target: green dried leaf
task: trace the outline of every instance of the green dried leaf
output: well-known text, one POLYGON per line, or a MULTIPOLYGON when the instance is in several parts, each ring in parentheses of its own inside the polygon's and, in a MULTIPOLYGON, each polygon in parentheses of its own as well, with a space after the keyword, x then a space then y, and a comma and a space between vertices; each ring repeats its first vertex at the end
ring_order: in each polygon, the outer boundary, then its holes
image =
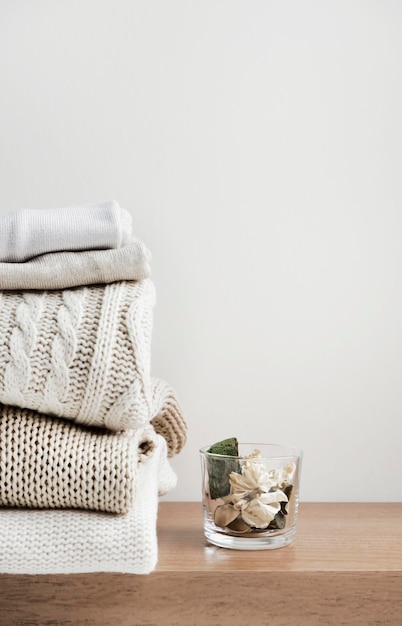
POLYGON ((275 515, 274 519, 270 522, 270 523, 268 527, 269 531, 271 529, 282 529, 285 527, 286 523, 286 518, 284 514, 280 511, 275 515))
POLYGON ((288 515, 287 506, 290 499, 293 488, 293 484, 290 484, 286 486, 283 491, 287 497, 288 498, 288 502, 282 502, 280 503, 281 507, 281 513, 284 515, 288 515))
POLYGON ((215 454, 233 456, 238 456, 238 442, 237 438, 233 437, 218 442, 214 444, 208 449, 208 453, 215 454))
MULTIPOLYGON (((212 499, 222 498, 230 493, 230 486, 229 477, 230 473, 239 471, 239 466, 238 461, 225 458, 212 457, 214 458, 208 458, 208 468, 210 495, 212 499)), ((208 453, 212 454, 238 457, 238 441, 235 437, 223 440, 214 444, 208 449, 208 453)))

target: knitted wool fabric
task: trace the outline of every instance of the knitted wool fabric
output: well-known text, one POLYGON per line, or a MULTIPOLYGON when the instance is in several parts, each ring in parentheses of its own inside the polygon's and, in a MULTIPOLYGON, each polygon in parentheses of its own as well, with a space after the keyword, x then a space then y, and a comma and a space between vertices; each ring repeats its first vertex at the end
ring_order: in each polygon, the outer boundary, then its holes
POLYGON ((82 287, 74 289, 35 292, 0 291, 0 403, 32 409, 46 414, 58 416, 88 425, 95 425, 116 430, 138 427, 148 422, 152 416, 150 365, 151 338, 155 292, 152 282, 148 279, 141 281, 122 281, 103 286, 82 287))
POLYGON ((163 381, 158 379, 152 379, 152 393, 154 416, 151 421, 156 431, 166 439, 168 446, 168 456, 171 457, 179 453, 185 444, 187 439, 187 425, 182 410, 175 393, 171 387, 163 381))
POLYGON ((114 201, 107 201, 101 203, 62 208, 46 209, 42 210, 20 209, 0 215, 0 261, 13 262, 23 261, 44 253, 55 251, 116 248, 128 243, 131 238, 131 216, 114 201))
POLYGON ((76 508, 98 510, 120 513, 127 512, 132 503, 139 465, 152 450, 153 446, 149 431, 159 433, 166 441, 169 457, 178 453, 185 442, 187 427, 173 390, 166 382, 154 379, 152 383, 154 403, 153 410, 156 414, 151 423, 154 428, 147 425, 143 428, 118 432, 76 424, 69 421, 40 414, 32 410, 0 405, 0 506, 8 506, 42 508, 76 508))
POLYGON ((150 276, 150 266, 151 254, 142 242, 135 240, 120 248, 104 250, 67 251, 44 254, 24 262, 0 262, 0 290, 32 290, 61 289, 94 284, 104 284, 124 280, 141 280, 150 276))
POLYGON ((108 430, 82 426, 56 418, 50 418, 29 410, 0 406, 0 464, 1 470, 0 493, 0 506, 10 506, 40 508, 79 508, 121 513, 126 513, 132 504, 139 466, 152 450, 154 445, 149 434, 150 427, 114 433, 108 430))
POLYGON ((126 515, 117 515, 92 511, 60 510, 0 509, 0 573, 17 574, 59 574, 101 572, 117 572, 135 574, 148 574, 155 568, 157 561, 157 537, 156 530, 158 495, 173 489, 176 483, 176 477, 166 458, 166 443, 162 437, 154 435, 155 447, 152 455, 147 455, 145 461, 139 465, 137 481, 133 504, 126 515))

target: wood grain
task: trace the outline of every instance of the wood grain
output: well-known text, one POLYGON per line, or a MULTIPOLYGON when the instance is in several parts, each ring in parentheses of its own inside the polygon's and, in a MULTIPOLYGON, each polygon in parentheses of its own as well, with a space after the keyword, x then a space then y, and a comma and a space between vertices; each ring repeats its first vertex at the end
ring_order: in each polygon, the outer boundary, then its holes
POLYGON ((349 624, 359 626, 383 625, 402 626, 402 504, 321 504, 303 503, 300 507, 297 536, 293 545, 281 549, 257 552, 227 550, 208 545, 203 538, 201 505, 197 503, 161 503, 159 515, 159 563, 156 571, 147 577, 103 573, 86 575, 50 576, 0 576, 0 626, 161 626, 199 626, 213 624, 233 626, 248 624, 255 626, 305 626, 349 624))

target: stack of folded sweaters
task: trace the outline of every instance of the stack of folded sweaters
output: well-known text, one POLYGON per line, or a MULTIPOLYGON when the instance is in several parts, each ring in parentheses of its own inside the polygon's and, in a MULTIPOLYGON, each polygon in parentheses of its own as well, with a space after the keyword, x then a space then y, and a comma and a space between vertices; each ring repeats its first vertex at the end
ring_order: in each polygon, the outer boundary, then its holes
POLYGON ((131 216, 114 201, 100 204, 41 211, 20 210, 0 216, 0 573, 67 573, 112 571, 141 574, 154 570, 157 560, 156 524, 158 496, 174 488, 176 479, 167 459, 180 451, 186 440, 186 424, 173 390, 164 382, 151 377, 150 356, 155 291, 150 277, 150 255, 143 243, 131 236, 131 216))

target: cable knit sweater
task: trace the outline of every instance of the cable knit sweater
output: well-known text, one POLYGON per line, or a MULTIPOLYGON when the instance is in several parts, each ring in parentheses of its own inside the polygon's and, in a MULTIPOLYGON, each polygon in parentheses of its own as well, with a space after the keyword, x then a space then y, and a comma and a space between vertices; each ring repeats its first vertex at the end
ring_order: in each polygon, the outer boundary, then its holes
POLYGON ((0 291, 0 400, 2 404, 32 409, 46 414, 60 416, 83 424, 100 426, 115 430, 140 427, 152 418, 150 366, 150 350, 155 294, 153 283, 148 279, 141 281, 122 281, 103 286, 94 286, 52 291, 0 291))
POLYGON ((1 546, 0 553, 0 573, 19 574, 58 574, 101 572, 118 572, 134 574, 148 574, 155 568, 157 560, 157 538, 156 529, 158 497, 174 488, 176 477, 166 458, 166 443, 163 438, 150 432, 148 436, 154 441, 154 448, 139 465, 133 503, 128 513, 123 516, 93 511, 71 510, 39 510, 12 508, 0 509, 1 546))

